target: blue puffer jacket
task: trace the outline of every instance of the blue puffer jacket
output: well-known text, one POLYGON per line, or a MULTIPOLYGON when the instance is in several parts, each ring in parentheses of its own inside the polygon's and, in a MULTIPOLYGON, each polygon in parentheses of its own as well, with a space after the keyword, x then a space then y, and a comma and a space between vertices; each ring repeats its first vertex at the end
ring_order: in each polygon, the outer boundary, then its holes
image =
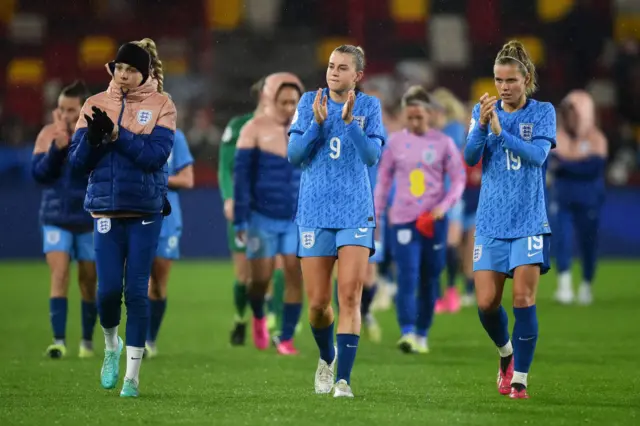
POLYGON ((83 108, 70 148, 69 161, 74 169, 84 170, 90 173, 84 207, 89 212, 107 214, 115 212, 130 212, 144 214, 162 213, 165 206, 167 189, 168 171, 166 163, 172 149, 175 129, 176 113, 175 107, 168 96, 157 92, 155 80, 149 79, 146 83, 126 94, 112 81, 108 90, 88 99, 83 108), (83 114, 91 115, 92 105, 105 111, 118 128, 118 138, 112 142, 104 142, 98 146, 93 146, 88 142, 87 124, 83 114))
POLYGON ((43 190, 40 211, 40 222, 44 225, 54 225, 60 227, 91 231, 93 224, 93 218, 84 210, 83 205, 89 177, 83 173, 74 173, 67 162, 68 148, 58 149, 47 134, 47 126, 41 133, 42 137, 49 140, 43 143, 51 145, 47 152, 36 149, 32 158, 32 175, 37 182, 45 186, 43 190))

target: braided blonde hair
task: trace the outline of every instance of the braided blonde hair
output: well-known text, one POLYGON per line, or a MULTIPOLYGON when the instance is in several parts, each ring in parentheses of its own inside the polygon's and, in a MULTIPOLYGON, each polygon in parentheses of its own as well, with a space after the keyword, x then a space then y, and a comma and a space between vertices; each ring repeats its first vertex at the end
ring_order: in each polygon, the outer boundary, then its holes
POLYGON ((159 58, 157 49, 156 44, 151 38, 145 38, 141 40, 132 42, 142 48, 148 52, 150 57, 151 77, 157 80, 158 84, 158 92, 163 94, 164 75, 163 70, 163 66, 162 62, 159 58))

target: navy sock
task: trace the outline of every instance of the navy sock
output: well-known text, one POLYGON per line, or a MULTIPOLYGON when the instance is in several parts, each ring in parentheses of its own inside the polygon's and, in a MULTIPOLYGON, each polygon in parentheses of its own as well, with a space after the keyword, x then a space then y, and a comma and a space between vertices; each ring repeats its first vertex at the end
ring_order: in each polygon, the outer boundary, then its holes
POLYGON ((475 292, 474 279, 472 278, 467 278, 466 281, 465 290, 466 294, 473 295, 475 292))
POLYGON ((337 278, 333 280, 333 295, 337 311, 339 311, 339 306, 338 287, 338 282, 337 278))
POLYGON ((264 296, 255 296, 249 293, 249 302, 255 319, 262 319, 265 315, 264 310, 265 300, 264 296))
POLYGON ((538 323, 536 309, 536 305, 525 308, 513 308, 515 318, 515 322, 513 332, 514 366, 514 371, 524 373, 528 373, 533 359, 538 336, 538 323))
POLYGON ((344 380, 350 385, 350 378, 356 355, 359 340, 359 336, 354 334, 337 334, 338 356, 336 382, 340 380, 344 380))
POLYGON ((292 339, 298 322, 300 318, 301 313, 302 305, 301 303, 285 303, 283 307, 283 314, 282 331, 280 336, 280 340, 283 341, 291 340, 292 339))
POLYGON ((97 318, 97 307, 96 302, 88 302, 83 300, 81 304, 82 330, 82 335, 83 340, 88 341, 92 341, 95 326, 97 318))
POLYGON ((150 309, 149 322, 149 326, 146 340, 150 342, 155 342, 166 310, 167 303, 167 299, 157 300, 151 300, 150 298, 149 303, 150 309))
POLYGON ((459 262, 458 253, 456 247, 448 246, 446 250, 446 259, 447 281, 447 287, 454 287, 456 283, 456 279, 459 268, 459 262))
POLYGON ((59 297, 55 298, 50 298, 50 318, 54 339, 59 340, 64 340, 66 336, 66 328, 68 305, 67 298, 59 297))
POLYGON ((361 302, 361 314, 362 318, 366 317, 369 313, 371 305, 377 291, 377 283, 375 283, 370 287, 363 287, 361 302))
POLYGON ((501 304, 497 310, 490 312, 484 312, 479 309, 478 310, 480 320, 484 328, 497 347, 501 347, 507 344, 509 340, 508 325, 508 320, 507 313, 501 304))
POLYGON ((315 340, 320 352, 320 358, 329 364, 335 359, 334 334, 334 323, 331 323, 328 327, 324 328, 315 328, 311 325, 312 332, 315 340))

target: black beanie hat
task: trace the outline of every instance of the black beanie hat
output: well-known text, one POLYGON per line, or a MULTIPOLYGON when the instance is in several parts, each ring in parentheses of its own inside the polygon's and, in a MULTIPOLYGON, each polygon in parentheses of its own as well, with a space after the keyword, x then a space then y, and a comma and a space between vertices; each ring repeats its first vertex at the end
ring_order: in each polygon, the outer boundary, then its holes
POLYGON ((115 60, 109 63, 112 74, 115 72, 115 63, 124 63, 137 69, 143 76, 142 84, 144 84, 148 78, 150 66, 150 55, 146 50, 134 43, 126 43, 121 46, 118 51, 115 60))

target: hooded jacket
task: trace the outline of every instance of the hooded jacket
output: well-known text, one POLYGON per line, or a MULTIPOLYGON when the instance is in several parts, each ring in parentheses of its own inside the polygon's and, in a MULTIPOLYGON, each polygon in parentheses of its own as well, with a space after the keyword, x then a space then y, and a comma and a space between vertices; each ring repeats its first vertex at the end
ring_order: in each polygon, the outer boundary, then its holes
POLYGON ((136 215, 161 213, 165 204, 168 176, 167 161, 172 149, 176 125, 176 109, 168 95, 157 92, 157 81, 149 77, 144 84, 125 93, 113 78, 107 90, 89 98, 84 105, 71 144, 69 160, 73 168, 90 173, 84 206, 94 216, 109 216, 136 215), (90 145, 87 138, 87 123, 83 114, 91 115, 93 106, 103 109, 118 128, 117 140, 95 147, 90 145))
POLYGON ((303 85, 297 77, 290 73, 274 73, 266 78, 262 94, 263 112, 252 119, 242 128, 236 147, 236 153, 234 169, 234 224, 237 230, 244 229, 248 222, 250 214, 253 211, 273 219, 292 220, 295 215, 301 170, 290 164, 287 159, 288 129, 290 125, 290 117, 282 116, 276 109, 276 99, 283 85, 292 85, 298 88, 300 94, 304 93, 303 85))
POLYGON ((592 98, 586 91, 577 90, 569 93, 563 102, 572 106, 576 114, 577 123, 574 135, 567 131, 565 124, 561 124, 557 132, 557 146, 554 155, 552 170, 554 174, 554 194, 557 201, 562 204, 572 203, 591 206, 599 204, 603 201, 605 185, 604 175, 608 151, 606 138, 596 125, 595 120, 595 106, 592 98))

